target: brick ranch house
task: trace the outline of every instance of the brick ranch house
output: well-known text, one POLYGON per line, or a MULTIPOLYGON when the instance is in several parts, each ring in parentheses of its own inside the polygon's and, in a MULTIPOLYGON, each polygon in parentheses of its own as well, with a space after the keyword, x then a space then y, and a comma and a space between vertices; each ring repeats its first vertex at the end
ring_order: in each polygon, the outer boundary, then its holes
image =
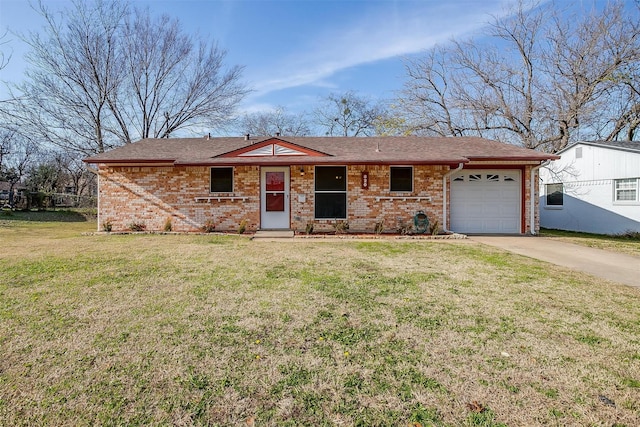
POLYGON ((98 228, 108 221, 114 231, 128 230, 133 223, 144 224, 147 230, 162 230, 169 220, 173 231, 199 231, 206 221, 213 221, 216 231, 237 231, 243 222, 247 231, 263 229, 286 229, 303 232, 312 223, 315 231, 332 231, 337 221, 348 221, 350 232, 373 232, 377 223, 383 223, 385 231, 395 232, 402 224, 412 224, 415 213, 424 210, 433 224, 436 220, 441 230, 469 233, 535 234, 538 230, 537 171, 541 164, 557 156, 485 139, 472 137, 251 137, 146 139, 85 159, 86 163, 96 165, 99 179, 98 228))

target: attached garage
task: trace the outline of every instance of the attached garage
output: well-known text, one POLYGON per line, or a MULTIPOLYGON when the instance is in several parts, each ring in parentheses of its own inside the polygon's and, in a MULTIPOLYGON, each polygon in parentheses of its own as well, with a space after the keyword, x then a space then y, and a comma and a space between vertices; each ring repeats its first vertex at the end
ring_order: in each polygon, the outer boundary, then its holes
POLYGON ((475 170, 462 170, 451 177, 450 225, 451 230, 462 233, 488 233, 513 234, 521 233, 521 197, 522 179, 520 170, 487 170, 477 169, 475 170))

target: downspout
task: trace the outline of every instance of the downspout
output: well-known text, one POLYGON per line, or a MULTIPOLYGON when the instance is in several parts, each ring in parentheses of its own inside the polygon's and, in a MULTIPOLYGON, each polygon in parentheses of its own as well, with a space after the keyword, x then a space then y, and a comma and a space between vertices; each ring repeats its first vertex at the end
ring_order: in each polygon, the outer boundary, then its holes
POLYGON ((442 222, 443 226, 442 227, 444 232, 450 231, 447 228, 447 180, 450 175, 461 170, 465 164, 461 162, 456 169, 451 170, 443 176, 443 215, 442 222))
POLYGON ((530 235, 536 235, 535 226, 535 189, 536 179, 535 181, 536 172, 541 168, 548 165, 552 160, 545 160, 539 165, 531 168, 530 175, 530 235))

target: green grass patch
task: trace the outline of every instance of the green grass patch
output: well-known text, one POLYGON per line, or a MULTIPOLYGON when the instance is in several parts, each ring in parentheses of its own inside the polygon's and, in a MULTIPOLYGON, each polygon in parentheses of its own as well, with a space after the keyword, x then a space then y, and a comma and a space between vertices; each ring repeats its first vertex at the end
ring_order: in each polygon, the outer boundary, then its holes
POLYGON ((572 243, 596 248, 609 250, 632 255, 640 256, 640 233, 634 232, 625 233, 618 235, 606 235, 547 229, 543 229, 539 232, 541 236, 555 238, 572 243))
POLYGON ((640 312, 637 289, 606 285, 576 272, 567 278, 562 269, 467 242, 382 242, 328 241, 258 242, 235 236, 187 235, 93 235, 95 222, 17 220, 0 227, 0 324, 0 425, 236 425, 295 426, 302 425, 407 426, 469 426, 610 424, 612 409, 597 399, 600 392, 615 402, 618 421, 637 426, 640 414, 636 399, 640 374, 638 346, 640 312))
POLYGON ((50 210, 45 210, 41 211, 33 210, 22 211, 0 210, 0 221, 13 222, 13 221, 24 222, 85 222, 95 220, 96 214, 95 209, 54 209, 50 210))

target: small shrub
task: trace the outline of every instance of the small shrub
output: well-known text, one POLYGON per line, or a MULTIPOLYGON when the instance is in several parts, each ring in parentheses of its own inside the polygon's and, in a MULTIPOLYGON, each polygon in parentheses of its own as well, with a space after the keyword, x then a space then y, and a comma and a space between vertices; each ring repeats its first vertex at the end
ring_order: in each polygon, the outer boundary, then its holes
POLYGON ((166 232, 171 232, 172 230, 172 219, 171 217, 167 217, 167 218, 165 221, 163 229, 166 232))
POLYGON ((374 234, 379 235, 383 233, 384 229, 384 221, 378 221, 380 222, 376 222, 374 228, 374 234))
POLYGON ((108 219, 102 223, 102 227, 103 231, 107 232, 111 232, 112 230, 113 225, 111 220, 109 219, 108 219))
POLYGON ((438 235, 439 233, 439 229, 440 227, 439 222, 436 218, 430 225, 430 234, 433 235, 438 235))
POLYGON ((346 234, 349 228, 349 224, 348 221, 336 221, 333 225, 336 234, 346 234))
POLYGON ((313 233, 314 229, 314 223, 312 222, 308 222, 306 225, 305 231, 307 235, 311 235, 313 233))
POLYGON ((239 225, 238 232, 238 234, 244 234, 244 233, 246 230, 247 223, 246 219, 242 219, 239 225))
POLYGON ((400 219, 399 218, 398 223, 397 232, 402 235, 407 235, 412 234, 413 230, 413 225, 408 223, 405 223, 404 220, 400 219))
POLYGON ((640 241, 640 231, 628 230, 618 235, 618 237, 631 240, 636 240, 640 241))
POLYGON ((203 232, 208 233, 210 233, 214 231, 215 229, 215 224, 213 220, 211 219, 207 219, 201 228, 203 232))
POLYGON ((141 222, 134 222, 128 225, 129 230, 135 232, 141 232, 146 230, 146 224, 141 222))

